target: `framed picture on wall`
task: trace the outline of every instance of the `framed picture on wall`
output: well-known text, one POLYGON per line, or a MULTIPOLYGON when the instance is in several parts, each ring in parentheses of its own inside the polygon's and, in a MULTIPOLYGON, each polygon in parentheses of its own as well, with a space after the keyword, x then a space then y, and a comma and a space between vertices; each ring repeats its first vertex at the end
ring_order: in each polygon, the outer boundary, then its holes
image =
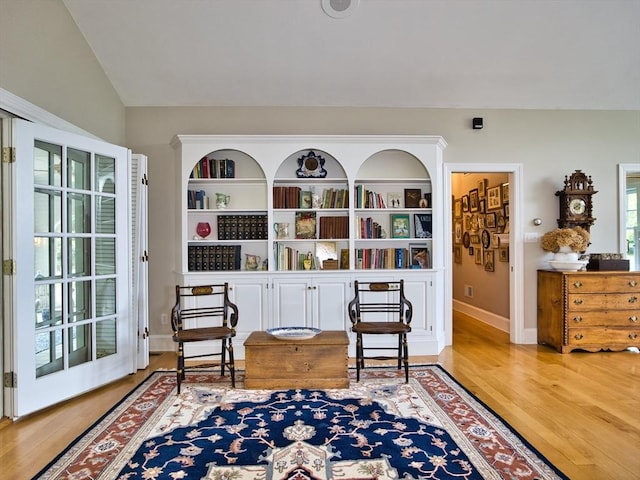
POLYGON ((495 271, 495 259, 494 250, 485 250, 485 253, 484 270, 492 272, 495 271))
POLYGON ((469 211, 472 212, 478 212, 479 208, 479 194, 478 189, 473 189, 469 191, 469 211))
POLYGON ((454 202, 454 218, 462 218, 462 200, 460 199, 455 199, 454 202))
POLYGON ((487 210, 493 210, 497 209, 502 208, 503 204, 502 203, 502 193, 501 186, 497 186, 495 187, 491 187, 487 189, 487 204, 486 206, 487 210))

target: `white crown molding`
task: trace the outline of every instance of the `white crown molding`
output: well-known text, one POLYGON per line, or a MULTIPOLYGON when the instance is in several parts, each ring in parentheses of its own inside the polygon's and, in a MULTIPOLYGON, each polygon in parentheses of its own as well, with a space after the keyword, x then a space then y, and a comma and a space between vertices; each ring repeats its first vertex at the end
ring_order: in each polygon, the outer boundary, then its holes
POLYGON ((0 108, 14 115, 23 119, 69 132, 78 134, 100 140, 98 137, 35 105, 21 98, 0 87, 0 108))

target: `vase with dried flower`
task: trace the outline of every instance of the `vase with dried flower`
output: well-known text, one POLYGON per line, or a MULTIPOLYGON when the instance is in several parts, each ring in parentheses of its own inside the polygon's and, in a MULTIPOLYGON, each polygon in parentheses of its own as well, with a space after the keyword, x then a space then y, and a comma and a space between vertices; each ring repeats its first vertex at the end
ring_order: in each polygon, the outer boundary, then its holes
POLYGON ((586 264, 586 260, 580 260, 580 255, 584 253, 589 245, 590 235, 588 231, 581 227, 575 227, 571 228, 558 228, 543 235, 541 242, 542 249, 554 253, 554 260, 549 263, 555 268, 565 270, 577 270, 586 264))

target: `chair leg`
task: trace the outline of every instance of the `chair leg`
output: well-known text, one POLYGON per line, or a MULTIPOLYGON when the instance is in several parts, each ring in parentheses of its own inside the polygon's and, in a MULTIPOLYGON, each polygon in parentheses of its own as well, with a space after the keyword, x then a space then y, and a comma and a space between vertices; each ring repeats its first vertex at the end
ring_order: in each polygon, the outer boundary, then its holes
POLYGON ((179 394, 181 390, 181 385, 182 379, 183 381, 185 377, 184 366, 184 347, 182 342, 178 342, 177 363, 177 393, 179 394))
POLYGON ((403 349, 403 359, 405 371, 405 383, 408 383, 409 375, 408 345, 406 333, 402 335, 403 349))
POLYGON ((221 360, 221 366, 220 364, 221 370, 221 376, 224 377, 226 359, 227 345, 227 339, 225 338, 226 339, 222 339, 221 360))
POLYGON ((402 356, 403 350, 403 336, 401 333, 398 337, 397 359, 397 369, 400 370, 402 365, 402 361, 403 355, 402 356))
POLYGON ((363 348, 362 341, 362 336, 359 332, 356 337, 356 381, 359 382, 360 380, 360 369, 364 367, 363 348))
POLYGON ((235 388, 235 367, 234 354, 233 347, 231 339, 229 339, 228 351, 229 353, 229 368, 231 380, 231 384, 232 388, 235 388))

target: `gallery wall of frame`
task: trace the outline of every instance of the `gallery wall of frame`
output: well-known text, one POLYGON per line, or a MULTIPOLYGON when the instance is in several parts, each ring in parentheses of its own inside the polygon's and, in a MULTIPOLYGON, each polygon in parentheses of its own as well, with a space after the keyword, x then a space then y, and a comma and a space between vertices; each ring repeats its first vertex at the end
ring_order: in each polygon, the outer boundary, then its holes
POLYGON ((457 180, 454 184, 452 203, 452 220, 453 299, 493 313, 503 313, 508 316, 508 304, 509 228, 509 188, 508 175, 491 173, 457 174, 457 180), (506 293, 504 302, 497 293, 502 290, 506 293))

